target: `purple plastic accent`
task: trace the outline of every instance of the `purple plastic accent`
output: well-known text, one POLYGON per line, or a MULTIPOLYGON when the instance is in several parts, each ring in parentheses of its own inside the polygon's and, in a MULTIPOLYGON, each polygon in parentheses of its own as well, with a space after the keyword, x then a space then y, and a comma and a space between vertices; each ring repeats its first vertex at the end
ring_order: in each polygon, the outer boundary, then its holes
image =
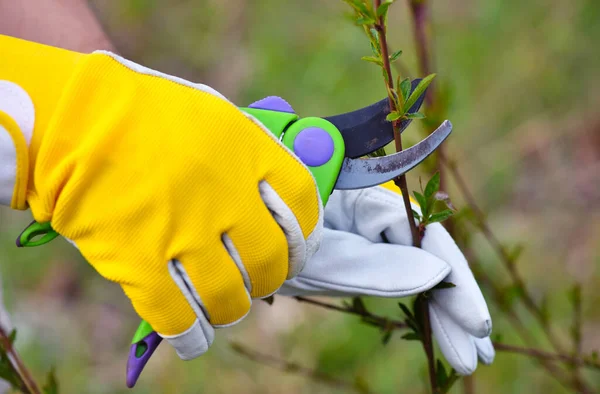
POLYGON ((161 342, 163 338, 159 336, 156 332, 153 332, 137 343, 131 345, 127 364, 126 381, 127 387, 130 388, 134 387, 140 375, 151 356, 161 342), (140 342, 143 342, 148 346, 145 352, 139 359, 136 355, 136 351, 137 347, 140 342))
POLYGON ((308 127, 300 132, 296 137, 294 141, 294 152, 306 165, 314 167, 322 165, 328 162, 331 158, 334 152, 334 142, 331 136, 323 129, 316 127, 308 127))
POLYGON ((293 109, 290 104, 286 102, 283 98, 276 96, 269 96, 253 103, 247 107, 251 108, 275 111, 291 113, 295 113, 293 109))

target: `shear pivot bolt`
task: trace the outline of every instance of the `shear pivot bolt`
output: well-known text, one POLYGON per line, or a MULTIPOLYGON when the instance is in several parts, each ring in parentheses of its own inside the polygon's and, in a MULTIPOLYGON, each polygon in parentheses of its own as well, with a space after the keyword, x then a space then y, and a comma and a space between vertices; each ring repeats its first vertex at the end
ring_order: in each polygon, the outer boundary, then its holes
POLYGON ((328 162, 334 154, 334 141, 327 131, 317 127, 309 127, 302 130, 296 137, 294 141, 294 153, 307 165, 313 167, 320 166, 328 162))

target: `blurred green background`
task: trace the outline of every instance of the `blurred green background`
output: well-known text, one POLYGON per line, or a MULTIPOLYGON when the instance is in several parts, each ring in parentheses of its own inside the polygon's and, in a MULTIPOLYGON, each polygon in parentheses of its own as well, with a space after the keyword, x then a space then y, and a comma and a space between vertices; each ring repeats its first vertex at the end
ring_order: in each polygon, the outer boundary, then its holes
MULTIPOLYGON (((568 330, 573 316, 566 294, 575 282, 583 284, 583 346, 587 353, 600 348, 600 111, 600 3, 592 0, 467 0, 459 1, 431 1, 436 79, 451 88, 451 104, 448 114, 455 131, 446 145, 498 235, 507 245, 526 244, 518 266, 536 300, 546 300, 551 317, 564 344, 569 344, 568 330)), ((426 364, 420 343, 402 341, 396 333, 387 347, 381 344, 380 332, 351 317, 276 297, 273 307, 256 301, 250 316, 233 328, 218 331, 216 343, 205 357, 182 363, 168 346, 160 347, 134 391, 125 389, 124 374, 130 339, 139 321, 119 287, 104 280, 62 239, 40 248, 17 250, 13 239, 30 222, 30 213, 17 213, 0 209, 0 264, 6 304, 19 331, 17 346, 37 377, 55 365, 63 393, 347 393, 296 374, 285 373, 243 358, 230 349, 229 339, 349 381, 359 377, 376 393, 426 393, 426 364)), ((122 55, 152 68, 210 85, 242 106, 268 95, 281 95, 302 115, 327 115, 355 109, 386 96, 378 67, 359 59, 370 53, 368 41, 348 17, 349 7, 339 0, 276 1, 94 0, 91 4, 122 55)), ((473 378, 477 393, 560 393, 567 392, 529 358, 499 352, 492 367, 480 366, 473 378)), ((390 47, 404 49, 402 60, 413 78, 418 76, 411 17, 406 2, 399 0, 391 8, 389 20, 390 47)), ((480 235, 474 232, 474 248, 487 273, 501 285, 509 282, 495 255, 480 235)), ((520 344, 501 312, 491 304, 494 330, 507 343, 520 344)), ((395 300, 366 300, 374 311, 400 317, 395 300)), ((416 122, 404 135, 411 144, 425 135, 416 122)), ((448 194, 459 209, 465 205, 450 178, 448 194)), ((600 373, 585 373, 591 387, 600 387, 600 373)), ((418 189, 419 170, 408 175, 409 189, 418 189)), ((460 381, 451 392, 463 393, 460 381)))

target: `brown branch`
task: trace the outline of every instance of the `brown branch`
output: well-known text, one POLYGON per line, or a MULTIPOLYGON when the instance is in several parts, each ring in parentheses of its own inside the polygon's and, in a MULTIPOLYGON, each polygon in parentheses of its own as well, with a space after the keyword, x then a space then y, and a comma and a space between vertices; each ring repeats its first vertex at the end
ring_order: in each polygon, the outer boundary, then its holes
POLYGON ((29 370, 25 366, 23 362, 18 354, 16 350, 13 346, 9 337, 0 324, 0 344, 5 351, 10 357, 11 361, 14 365, 15 369, 19 376, 23 384, 26 393, 31 394, 40 394, 40 391, 29 370))
POLYGON ((498 342, 493 342, 495 350, 524 355, 541 360, 554 361, 559 361, 570 365, 600 370, 600 362, 592 357, 590 356, 582 356, 576 357, 568 355, 548 352, 537 349, 514 346, 498 342))
POLYGON ((304 366, 297 363, 281 359, 274 356, 250 349, 239 343, 231 341, 230 345, 233 350, 239 354, 253 361, 290 373, 294 373, 333 387, 338 389, 342 388, 352 390, 362 394, 369 393, 368 388, 358 383, 354 383, 343 380, 304 366))
MULTIPOLYGON (((387 42, 386 29, 383 17, 377 17, 377 22, 374 26, 379 35, 382 61, 387 75, 386 85, 388 93, 390 112, 394 112, 398 110, 391 92, 394 90, 394 84, 389 57, 389 50, 387 42)), ((408 188, 405 175, 394 178, 394 183, 400 188, 405 206, 413 241, 414 247, 421 247, 421 238, 415 220, 409 220, 413 217, 408 188)), ((396 152, 401 152, 403 149, 399 128, 400 120, 392 121, 396 152)), ((374 0, 376 10, 381 4, 381 0, 374 0)))
POLYGON ((331 304, 317 300, 300 296, 296 296, 295 299, 299 301, 321 307, 327 309, 355 315, 363 317, 365 322, 371 325, 383 328, 391 327, 395 329, 404 329, 408 328, 408 325, 401 321, 386 318, 386 317, 374 315, 366 310, 358 310, 351 308, 343 307, 333 304, 331 304))
POLYGON ((422 317, 422 336, 423 334, 422 345, 427 357, 430 385, 433 394, 439 393, 439 389, 437 385, 436 373, 436 369, 432 337, 429 313, 428 301, 426 297, 420 294, 417 300, 418 305, 416 307, 420 309, 420 313, 422 317))

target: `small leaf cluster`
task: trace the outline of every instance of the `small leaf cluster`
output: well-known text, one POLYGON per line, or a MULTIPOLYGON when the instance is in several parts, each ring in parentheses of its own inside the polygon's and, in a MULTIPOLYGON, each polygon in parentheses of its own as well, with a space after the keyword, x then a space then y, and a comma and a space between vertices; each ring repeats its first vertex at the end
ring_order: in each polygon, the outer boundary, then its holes
POLYGON ((425 117, 422 113, 418 112, 410 113, 410 109, 425 91, 435 77, 435 74, 428 75, 420 81, 416 88, 411 93, 411 80, 408 78, 397 77, 395 86, 393 86, 393 77, 388 74, 388 66, 398 60, 402 54, 402 50, 398 50, 387 56, 389 58, 384 60, 384 54, 380 37, 386 29, 387 16, 389 8, 395 0, 387 0, 380 4, 376 9, 370 0, 343 0, 354 10, 354 22, 363 29, 370 41, 372 55, 362 57, 363 60, 373 63, 379 66, 386 81, 390 81, 387 87, 388 95, 394 103, 392 110, 387 117, 387 121, 400 121, 408 119, 424 119, 425 117))
POLYGON ((440 175, 437 171, 428 182, 424 191, 421 184, 421 192, 413 192, 414 196, 420 206, 421 214, 415 210, 412 210, 414 218, 419 221, 419 227, 422 233, 427 225, 432 223, 444 221, 453 215, 455 211, 455 209, 446 193, 439 191, 440 183, 440 175), (440 202, 444 205, 444 209, 440 210, 436 210, 436 202, 440 202))
MULTIPOLYGON (((11 359, 9 349, 13 346, 16 339, 17 331, 14 329, 7 335, 2 331, 4 338, 0 347, 0 378, 10 384, 13 390, 26 394, 30 394, 31 393, 26 384, 23 377, 11 359)), ((58 394, 59 392, 57 378, 56 380, 54 369, 51 369, 47 376, 46 382, 42 388, 43 394, 58 394)))

